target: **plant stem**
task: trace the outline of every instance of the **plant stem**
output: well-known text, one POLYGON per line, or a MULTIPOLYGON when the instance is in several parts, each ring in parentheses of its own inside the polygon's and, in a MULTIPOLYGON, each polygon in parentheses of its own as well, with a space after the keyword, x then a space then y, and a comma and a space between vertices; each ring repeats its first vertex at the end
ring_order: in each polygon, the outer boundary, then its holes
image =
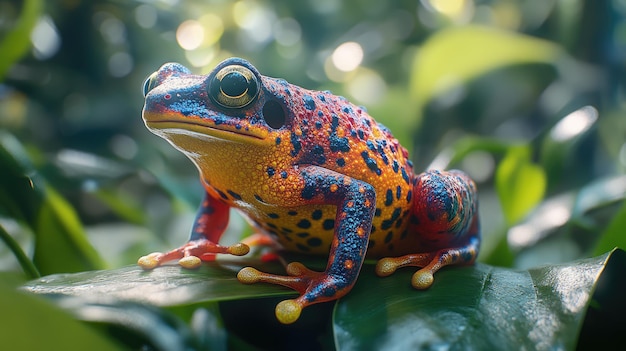
POLYGON ((27 256, 24 252, 19 245, 9 233, 0 225, 0 237, 5 243, 13 253, 27 276, 31 279, 37 278, 41 276, 39 272, 31 260, 27 256))

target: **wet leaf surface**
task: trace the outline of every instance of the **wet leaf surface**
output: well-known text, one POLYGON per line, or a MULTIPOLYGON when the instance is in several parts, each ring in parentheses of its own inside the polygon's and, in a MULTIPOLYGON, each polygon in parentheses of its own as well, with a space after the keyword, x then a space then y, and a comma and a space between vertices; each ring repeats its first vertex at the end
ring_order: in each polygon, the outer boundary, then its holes
MULTIPOLYGON (((478 264, 474 266, 442 270, 436 275, 434 285, 426 291, 415 291, 409 283, 413 270, 404 270, 395 274, 402 279, 370 279, 370 273, 364 274, 349 296, 338 303, 335 312, 334 329, 338 349, 375 349, 379 350, 400 349, 526 349, 544 350, 549 349, 575 349, 580 329, 593 292, 600 275, 612 257, 626 255, 620 250, 599 257, 581 260, 567 264, 548 266, 521 271, 478 264)), ((624 265, 625 261, 619 258, 614 264, 624 265)))

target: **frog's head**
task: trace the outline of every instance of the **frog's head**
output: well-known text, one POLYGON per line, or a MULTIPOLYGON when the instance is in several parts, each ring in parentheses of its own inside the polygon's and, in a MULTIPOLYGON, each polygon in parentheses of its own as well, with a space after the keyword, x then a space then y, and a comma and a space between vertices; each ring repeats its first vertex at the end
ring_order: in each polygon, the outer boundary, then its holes
POLYGON ((225 141, 262 146, 274 145, 277 137, 287 132, 285 126, 289 118, 284 102, 284 96, 273 94, 269 85, 274 86, 276 80, 262 76, 249 62, 239 58, 232 58, 221 62, 209 75, 193 75, 186 67, 176 63, 167 63, 147 78, 144 84, 145 105, 143 111, 143 118, 147 127, 154 133, 172 142, 177 148, 187 152, 197 152, 195 149, 204 147, 207 141, 225 141))

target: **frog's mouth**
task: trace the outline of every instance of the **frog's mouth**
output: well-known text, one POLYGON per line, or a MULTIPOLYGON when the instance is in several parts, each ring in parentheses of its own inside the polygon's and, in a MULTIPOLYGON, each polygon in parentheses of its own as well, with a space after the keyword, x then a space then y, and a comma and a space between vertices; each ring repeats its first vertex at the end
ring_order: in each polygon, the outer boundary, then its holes
POLYGON ((269 132, 264 128, 243 124, 219 123, 211 119, 191 118, 186 116, 184 120, 177 116, 171 116, 144 111, 143 115, 146 126, 151 130, 159 134, 183 134, 187 135, 192 134, 196 136, 201 135, 226 140, 248 142, 255 139, 258 141, 264 140, 269 136, 269 132))

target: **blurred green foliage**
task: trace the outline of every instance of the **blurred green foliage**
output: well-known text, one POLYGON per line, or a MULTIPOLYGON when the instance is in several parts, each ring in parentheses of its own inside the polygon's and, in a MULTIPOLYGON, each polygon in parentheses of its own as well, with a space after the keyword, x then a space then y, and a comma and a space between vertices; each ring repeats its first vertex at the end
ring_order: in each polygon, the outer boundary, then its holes
MULTIPOLYGON (((417 169, 455 167, 467 171, 479 184, 483 230, 481 261, 521 268, 568 261, 608 252, 614 245, 624 247, 626 176, 625 60, 626 52, 626 0, 435 0, 379 2, 360 0, 254 1, 196 0, 126 1, 63 1, 59 2, 0 0, 0 239, 0 269, 5 275, 32 278, 39 274, 70 272, 131 264, 142 254, 179 245, 186 240, 194 212, 202 193, 195 169, 184 156, 146 130, 140 118, 142 80, 166 61, 179 61, 198 73, 207 73, 221 60, 234 55, 248 59, 265 75, 284 78, 307 89, 328 89, 366 107, 372 116, 387 126, 410 151, 417 169)), ((241 218, 233 218, 226 240, 235 240, 247 232, 241 218)))

